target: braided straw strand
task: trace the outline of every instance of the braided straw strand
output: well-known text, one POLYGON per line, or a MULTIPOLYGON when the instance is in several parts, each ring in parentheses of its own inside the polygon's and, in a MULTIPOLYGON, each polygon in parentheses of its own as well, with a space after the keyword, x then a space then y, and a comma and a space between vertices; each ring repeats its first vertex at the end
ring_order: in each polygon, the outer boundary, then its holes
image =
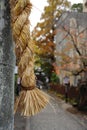
POLYGON ((11 22, 13 38, 15 43, 15 52, 17 61, 18 69, 18 74, 21 79, 22 89, 22 90, 20 93, 19 97, 16 98, 15 103, 14 111, 15 113, 18 109, 20 111, 22 115, 26 116, 30 116, 34 115, 39 112, 46 106, 49 101, 48 95, 43 92, 36 87, 36 83, 34 71, 34 58, 33 43, 30 37, 30 33, 29 26, 30 28, 29 16, 31 12, 32 5, 29 0, 10 0, 11 14, 11 22))

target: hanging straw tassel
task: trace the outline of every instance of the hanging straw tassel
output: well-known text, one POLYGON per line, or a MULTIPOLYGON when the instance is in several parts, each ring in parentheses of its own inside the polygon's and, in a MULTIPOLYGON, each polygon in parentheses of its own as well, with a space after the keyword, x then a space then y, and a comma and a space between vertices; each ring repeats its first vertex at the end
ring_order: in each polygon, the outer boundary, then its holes
POLYGON ((27 90, 21 92, 19 98, 15 100, 17 100, 15 106, 15 111, 16 113, 17 109, 21 112, 21 115, 25 116, 29 116, 34 115, 41 111, 43 107, 44 108, 48 102, 48 96, 43 92, 37 88, 35 88, 35 89, 27 91, 27 90))
POLYGON ((18 73, 21 79, 22 89, 22 90, 19 97, 16 98, 15 103, 14 111, 15 113, 18 109, 20 111, 22 115, 26 116, 30 116, 35 114, 39 112, 46 106, 49 101, 48 95, 43 92, 36 87, 36 83, 34 71, 34 56, 33 47, 33 43, 30 38, 29 24, 29 20, 28 19, 31 9, 32 6, 29 0, 10 0, 11 12, 12 29, 14 41, 15 41, 15 52, 18 63, 18 73))

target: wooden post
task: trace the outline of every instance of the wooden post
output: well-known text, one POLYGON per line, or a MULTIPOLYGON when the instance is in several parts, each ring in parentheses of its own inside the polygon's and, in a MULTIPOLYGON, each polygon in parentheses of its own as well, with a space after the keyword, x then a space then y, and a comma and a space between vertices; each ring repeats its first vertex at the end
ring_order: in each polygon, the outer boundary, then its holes
POLYGON ((0 130, 13 130, 14 116, 13 112, 14 106, 14 71, 15 63, 15 59, 13 51, 12 35, 11 31, 10 22, 10 13, 9 0, 0 0, 0 130))

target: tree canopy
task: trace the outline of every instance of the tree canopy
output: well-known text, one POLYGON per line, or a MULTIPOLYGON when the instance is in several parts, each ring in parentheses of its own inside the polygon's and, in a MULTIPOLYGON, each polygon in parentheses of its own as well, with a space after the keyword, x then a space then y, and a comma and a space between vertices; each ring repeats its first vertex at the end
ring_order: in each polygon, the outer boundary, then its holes
POLYGON ((40 53, 43 55, 53 55, 55 46, 54 39, 55 32, 54 29, 56 25, 55 24, 57 20, 58 20, 62 13, 64 11, 68 9, 70 4, 67 0, 54 0, 56 1, 52 0, 48 0, 47 3, 48 1, 48 7, 47 5, 44 9, 44 11, 41 16, 41 20, 37 25, 33 31, 33 37, 37 45, 41 51, 40 53))
POLYGON ((73 4, 71 8, 72 11, 81 12, 83 12, 83 4, 81 3, 77 3, 79 4, 73 4))
POLYGON ((59 18, 63 12, 69 9, 70 5, 70 3, 66 0, 54 0, 56 1, 52 0, 47 0, 48 4, 49 5, 45 7, 44 10, 44 11, 41 16, 40 22, 38 23, 37 24, 32 33, 33 40, 35 41, 35 45, 37 46, 36 53, 38 55, 43 58, 40 59, 47 59, 46 61, 50 61, 49 66, 50 68, 52 65, 52 64, 55 60, 54 53, 55 47, 55 43, 54 39, 56 31, 55 33, 56 22, 60 19, 59 18), (51 60, 49 60, 48 60, 49 59, 51 60))

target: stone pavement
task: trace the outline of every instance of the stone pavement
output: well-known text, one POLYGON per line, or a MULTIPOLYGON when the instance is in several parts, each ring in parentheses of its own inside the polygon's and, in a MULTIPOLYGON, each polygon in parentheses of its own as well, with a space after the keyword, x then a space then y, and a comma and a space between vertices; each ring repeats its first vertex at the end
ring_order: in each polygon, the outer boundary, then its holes
MULTIPOLYGON (((71 110, 69 111, 73 110, 73 108, 70 104, 66 104, 65 101, 62 100, 58 98, 54 95, 53 95, 49 97, 51 98, 51 99, 49 104, 47 105, 45 109, 44 109, 38 114, 34 116, 30 117, 21 117, 19 113, 16 113, 15 118, 15 126, 14 130, 87 130, 87 122, 86 118, 83 118, 81 114, 81 117, 80 115, 77 111, 76 115, 74 112, 74 115, 66 111, 71 110), (78 114, 80 116, 77 116, 77 112, 78 114)), ((75 113, 75 110, 74 111, 75 113)))
POLYGON ((87 112, 83 112, 78 110, 77 108, 73 106, 68 102, 67 103, 56 95, 56 93, 52 91, 50 91, 48 92, 50 96, 56 98, 54 99, 58 100, 58 104, 60 102, 62 108, 67 111, 73 114, 81 114, 87 116, 87 112))

